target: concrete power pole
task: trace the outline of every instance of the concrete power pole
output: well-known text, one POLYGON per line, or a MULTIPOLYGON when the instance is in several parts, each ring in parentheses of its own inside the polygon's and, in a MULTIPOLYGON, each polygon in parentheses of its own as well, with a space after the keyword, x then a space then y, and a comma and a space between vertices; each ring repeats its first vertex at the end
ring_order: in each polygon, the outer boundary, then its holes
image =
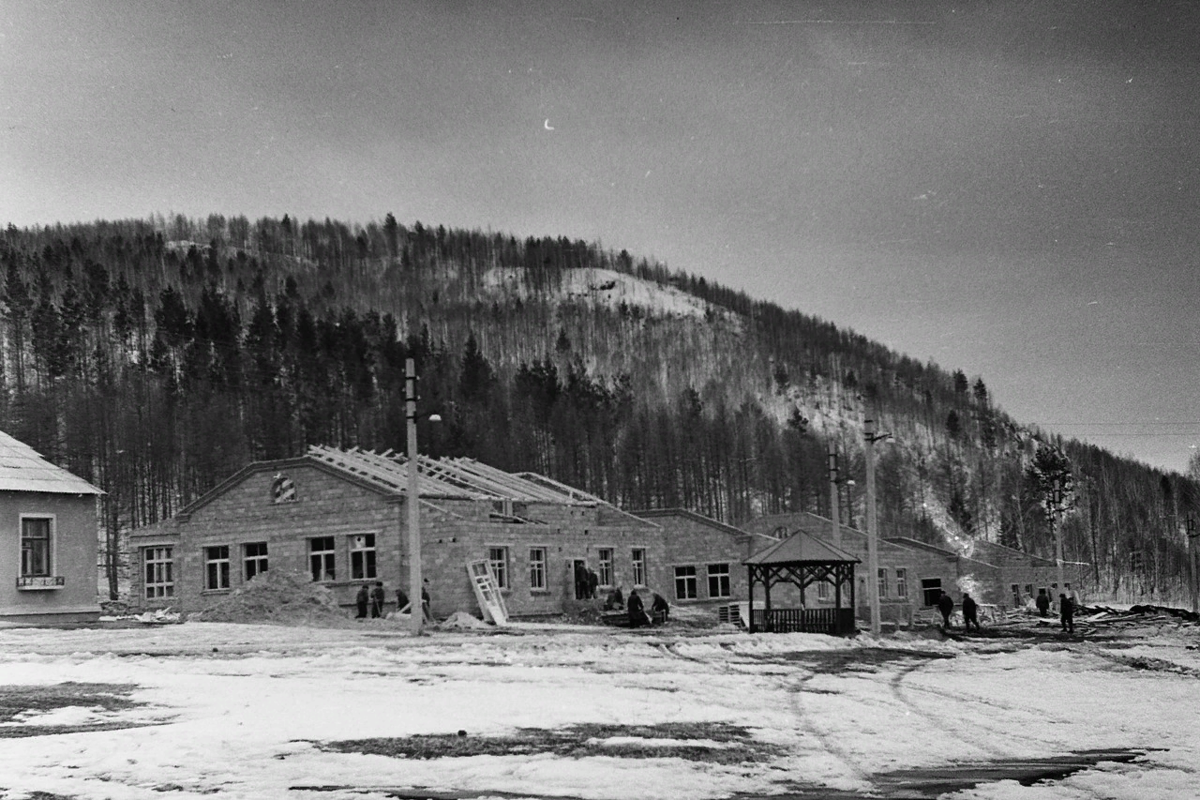
POLYGON ((836 445, 835 440, 830 439, 828 446, 828 468, 831 498, 831 511, 830 516, 831 522, 832 544, 836 547, 840 548, 842 544, 841 539, 841 533, 839 517, 840 513, 840 503, 838 483, 838 471, 836 445))
POLYGON ((873 420, 867 418, 864 422, 864 435, 866 470, 867 534, 868 556, 868 594, 870 605, 870 622, 872 634, 878 635, 881 631, 880 616, 878 539, 875 478, 874 447, 875 442, 891 438, 889 434, 876 434, 873 420))
POLYGON ((407 496, 405 500, 407 507, 408 544, 410 564, 410 576, 409 591, 411 633, 419 635, 422 629, 424 613, 422 598, 422 569, 421 542, 419 526, 419 496, 416 409, 416 380, 414 359, 408 358, 406 362, 406 408, 407 430, 407 496))
POLYGON ((1195 520, 1189 515, 1186 528, 1192 558, 1191 581, 1192 609, 1193 613, 1200 614, 1200 553, 1198 549, 1200 534, 1195 531, 1195 520))

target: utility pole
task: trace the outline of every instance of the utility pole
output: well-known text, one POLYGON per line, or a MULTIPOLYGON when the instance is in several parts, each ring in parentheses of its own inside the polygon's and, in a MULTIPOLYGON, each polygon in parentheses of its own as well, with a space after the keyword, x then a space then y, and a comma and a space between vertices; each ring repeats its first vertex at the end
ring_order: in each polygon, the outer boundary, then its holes
POLYGON ((415 363, 413 358, 406 358, 406 383, 407 467, 407 519, 410 568, 409 578, 410 622, 412 635, 421 635, 424 615, 421 547, 419 524, 419 496, 416 412, 416 385, 415 363))
POLYGON ((840 504, 836 442, 832 437, 828 444, 828 468, 831 498, 831 510, 830 515, 832 526, 832 543, 836 548, 841 548, 841 532, 839 519, 840 511, 840 504))
POLYGON ((1192 607, 1193 613, 1200 614, 1200 554, 1197 540, 1200 534, 1195 531, 1195 521, 1190 514, 1187 519, 1186 529, 1192 558, 1191 581, 1192 607))
POLYGON ((864 422, 864 434, 866 469, 868 569, 868 594, 870 606, 870 622, 872 634, 879 635, 881 628, 880 619, 878 538, 875 483, 874 442, 890 439, 890 434, 885 433, 879 434, 875 433, 874 420, 867 418, 864 422))
POLYGON ((1066 594, 1066 588, 1064 578, 1064 565, 1062 539, 1062 513, 1063 491, 1061 486, 1056 484, 1052 489, 1052 496, 1054 504, 1051 524, 1054 525, 1055 537, 1057 579, 1058 590, 1060 594, 1066 594))

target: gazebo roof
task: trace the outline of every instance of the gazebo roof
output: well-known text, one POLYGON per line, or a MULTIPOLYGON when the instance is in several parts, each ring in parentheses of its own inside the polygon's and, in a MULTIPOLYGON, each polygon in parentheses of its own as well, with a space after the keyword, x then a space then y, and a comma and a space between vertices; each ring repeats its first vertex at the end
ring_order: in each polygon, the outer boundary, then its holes
POLYGON ((819 564, 839 563, 859 563, 860 559, 825 542, 803 531, 798 531, 787 538, 764 549, 747 558, 743 563, 749 565, 819 564))

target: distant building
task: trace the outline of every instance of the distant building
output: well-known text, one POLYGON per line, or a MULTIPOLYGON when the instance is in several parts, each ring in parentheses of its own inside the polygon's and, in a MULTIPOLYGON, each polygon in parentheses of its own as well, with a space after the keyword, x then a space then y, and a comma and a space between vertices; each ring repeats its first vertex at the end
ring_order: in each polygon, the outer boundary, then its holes
POLYGON ((103 492, 82 479, 42 458, 36 451, 7 434, 0 431, 0 548, 9 555, 0 562, 0 621, 89 621, 99 617, 97 554, 98 527, 97 498, 103 492))

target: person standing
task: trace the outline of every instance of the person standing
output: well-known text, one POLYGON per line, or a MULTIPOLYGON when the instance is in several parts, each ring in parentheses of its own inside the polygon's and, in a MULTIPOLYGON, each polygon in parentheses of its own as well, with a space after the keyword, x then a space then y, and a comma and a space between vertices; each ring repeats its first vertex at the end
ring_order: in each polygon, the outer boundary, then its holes
POLYGON ((357 611, 356 618, 361 619, 367 617, 369 598, 369 590, 367 584, 362 584, 360 587, 356 596, 356 603, 357 611))
POLYGON ((948 630, 950 627, 950 617, 954 608, 954 604, 952 598, 943 590, 937 603, 937 607, 943 617, 943 630, 948 630))
POLYGON ((397 604, 396 613, 402 613, 411 612, 409 605, 409 600, 403 588, 398 588, 396 592, 397 600, 397 604))
POLYGON ((980 626, 977 617, 977 603, 967 592, 963 592, 962 610, 964 621, 964 629, 969 631, 973 623, 976 630, 980 630, 980 626))
POLYGON ((1064 632, 1073 633, 1074 629, 1073 616, 1074 618, 1075 605, 1073 600, 1064 593, 1060 593, 1059 598, 1061 627, 1064 632))
POLYGON ((382 581, 377 581, 374 587, 371 591, 371 617, 376 618, 380 617, 385 603, 385 594, 382 581))
POLYGON ((1039 616, 1046 617, 1050 606, 1050 600, 1044 588, 1040 588, 1035 603, 1039 616))
POLYGON ((627 610, 629 623, 629 627, 634 628, 640 627, 647 623, 647 619, 642 600, 635 589, 631 591, 627 601, 627 610))

